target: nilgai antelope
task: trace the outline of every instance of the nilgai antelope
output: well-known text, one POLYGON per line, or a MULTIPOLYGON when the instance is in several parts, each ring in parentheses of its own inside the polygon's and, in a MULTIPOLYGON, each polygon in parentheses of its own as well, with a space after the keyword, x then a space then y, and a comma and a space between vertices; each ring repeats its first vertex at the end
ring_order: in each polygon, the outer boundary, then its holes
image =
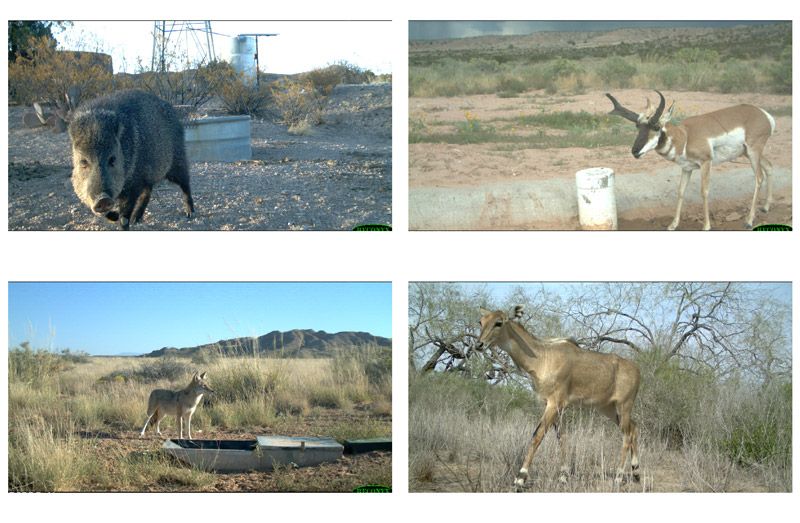
POLYGON ((648 98, 646 111, 640 114, 624 107, 611 94, 605 93, 613 104, 613 110, 609 113, 620 116, 635 123, 638 129, 638 135, 632 147, 632 155, 638 159, 652 149, 665 158, 678 164, 682 170, 676 214, 667 230, 674 230, 678 226, 686 187, 694 170, 699 168, 701 173, 701 190, 704 212, 704 230, 710 230, 708 199, 711 165, 734 160, 742 156, 747 156, 755 175, 755 187, 751 207, 746 223, 747 228, 752 228, 758 194, 765 175, 767 180, 767 196, 762 211, 767 212, 773 200, 770 162, 763 156, 763 150, 768 139, 775 131, 775 119, 764 110, 755 106, 743 104, 687 118, 679 124, 669 124, 675 106, 674 102, 665 113, 665 97, 657 90, 660 100, 658 106, 653 108, 648 98))
POLYGON ((148 417, 139 437, 144 436, 148 424, 155 425, 157 435, 161 435, 159 426, 162 419, 168 415, 174 415, 179 425, 180 439, 183 439, 184 421, 187 427, 188 437, 191 441, 191 418, 204 394, 214 392, 206 382, 206 373, 194 373, 192 380, 188 386, 182 390, 176 391, 161 389, 153 390, 149 396, 147 412, 148 417))
POLYGON ((529 475, 530 464, 547 431, 554 426, 560 447, 562 477, 567 473, 565 445, 558 424, 561 412, 570 404, 579 404, 594 407, 617 424, 623 433, 620 463, 616 475, 616 481, 621 482, 629 453, 633 478, 639 480, 637 429, 631 414, 640 383, 640 371, 634 363, 617 355, 593 352, 579 348, 574 341, 564 338, 544 339, 533 336, 517 321, 523 315, 523 308, 516 305, 513 318, 501 311, 492 312, 481 308, 481 330, 476 349, 481 350, 495 345, 507 352, 518 367, 530 375, 536 392, 546 403, 541 419, 534 432, 515 482, 517 488, 522 487, 529 475))

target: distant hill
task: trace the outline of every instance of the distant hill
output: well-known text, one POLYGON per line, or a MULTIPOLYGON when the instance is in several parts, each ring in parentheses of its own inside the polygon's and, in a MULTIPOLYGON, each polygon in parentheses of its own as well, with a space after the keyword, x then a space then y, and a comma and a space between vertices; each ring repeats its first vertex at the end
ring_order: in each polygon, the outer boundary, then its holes
POLYGON ((792 36, 792 22, 758 25, 744 25, 732 27, 694 27, 626 28, 602 31, 541 31, 526 35, 498 35, 432 40, 413 40, 409 42, 409 55, 410 65, 423 65, 446 59, 466 60, 480 58, 531 63, 556 57, 575 59, 590 57, 622 56, 635 54, 664 56, 673 54, 677 49, 691 47, 716 50, 721 58, 752 58, 762 56, 778 56, 786 46, 791 46, 792 36))
POLYGON ((377 336, 364 332, 344 332, 332 333, 306 329, 283 332, 276 331, 257 337, 241 337, 198 346, 181 348, 165 347, 143 355, 145 357, 155 357, 171 355, 178 356, 192 356, 204 353, 218 353, 225 356, 242 356, 255 354, 291 357, 328 357, 337 349, 369 346, 391 349, 391 339, 377 336))

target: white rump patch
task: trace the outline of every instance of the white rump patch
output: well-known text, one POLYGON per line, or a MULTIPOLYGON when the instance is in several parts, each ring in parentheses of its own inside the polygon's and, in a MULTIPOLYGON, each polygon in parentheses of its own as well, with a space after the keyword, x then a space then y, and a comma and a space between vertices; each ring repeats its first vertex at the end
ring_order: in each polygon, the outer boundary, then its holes
POLYGON ((745 129, 738 127, 729 132, 721 135, 709 138, 708 141, 712 156, 712 163, 715 164, 723 163, 737 158, 745 153, 745 129))

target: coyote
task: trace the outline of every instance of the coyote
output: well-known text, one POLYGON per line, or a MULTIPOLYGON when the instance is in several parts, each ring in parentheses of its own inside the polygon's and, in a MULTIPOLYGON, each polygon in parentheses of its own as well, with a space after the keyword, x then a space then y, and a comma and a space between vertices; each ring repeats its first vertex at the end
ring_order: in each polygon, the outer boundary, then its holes
POLYGON ((161 389, 153 390, 149 397, 147 412, 148 417, 139 437, 143 437, 148 424, 155 424, 157 434, 162 435, 159 428, 160 420, 166 416, 172 414, 176 416, 180 429, 180 439, 183 439, 183 428, 185 419, 188 431, 188 437, 191 441, 191 418, 204 393, 214 393, 205 381, 207 372, 199 375, 195 373, 190 384, 182 390, 176 391, 161 389))

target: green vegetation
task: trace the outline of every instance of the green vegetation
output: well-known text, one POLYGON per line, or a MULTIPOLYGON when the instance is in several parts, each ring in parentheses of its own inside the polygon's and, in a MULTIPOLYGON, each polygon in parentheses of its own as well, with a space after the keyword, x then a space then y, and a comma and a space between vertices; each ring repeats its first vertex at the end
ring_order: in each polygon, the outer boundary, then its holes
POLYGON ((735 32, 731 30, 712 37, 688 40, 667 39, 656 42, 624 43, 592 47, 524 48, 515 47, 428 52, 412 50, 409 60, 409 95, 415 97, 458 96, 481 94, 496 94, 502 97, 517 96, 528 90, 545 89, 547 93, 579 93, 588 88, 598 89, 630 87, 731 92, 764 92, 791 93, 791 24, 779 24, 735 32))
POLYGON ((592 147, 626 145, 631 141, 630 130, 620 119, 602 115, 591 114, 585 111, 575 112, 570 111, 544 112, 532 115, 522 115, 511 118, 497 118, 488 123, 483 122, 467 110, 464 121, 455 122, 452 128, 428 125, 422 120, 411 121, 408 143, 439 143, 462 144, 495 143, 529 148, 592 147))

